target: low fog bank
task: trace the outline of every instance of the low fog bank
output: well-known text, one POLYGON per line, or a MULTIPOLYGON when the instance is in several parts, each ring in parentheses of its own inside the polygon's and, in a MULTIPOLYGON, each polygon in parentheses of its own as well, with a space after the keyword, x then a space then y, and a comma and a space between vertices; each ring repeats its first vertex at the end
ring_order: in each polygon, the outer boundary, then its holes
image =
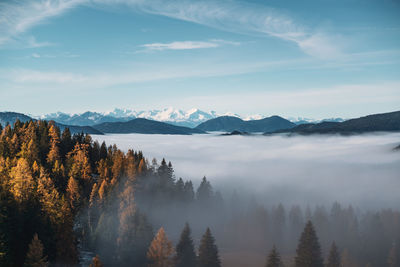
POLYGON ((400 187, 400 152, 392 149, 400 143, 400 133, 384 134, 349 136, 329 136, 325 135, 301 136, 235 136, 201 135, 183 136, 171 135, 118 134, 92 137, 100 142, 104 141, 108 144, 115 144, 125 152, 129 149, 142 150, 149 160, 165 158, 173 164, 176 177, 193 180, 196 187, 204 175, 211 181, 214 187, 227 197, 235 190, 243 194, 247 192, 261 202, 273 205, 280 202, 286 205, 297 204, 308 205, 325 204, 329 205, 335 201, 345 204, 351 204, 360 208, 399 208, 400 198, 398 191, 400 187))

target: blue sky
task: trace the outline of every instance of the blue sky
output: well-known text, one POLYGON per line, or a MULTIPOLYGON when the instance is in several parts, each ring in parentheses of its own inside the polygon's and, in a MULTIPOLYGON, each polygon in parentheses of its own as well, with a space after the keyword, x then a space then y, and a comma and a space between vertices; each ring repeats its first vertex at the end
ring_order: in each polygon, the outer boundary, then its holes
POLYGON ((197 108, 208 111, 233 112, 243 115, 258 113, 266 115, 299 116, 316 118, 333 117, 353 117, 374 113, 400 110, 400 11, 400 2, 388 0, 303 0, 239 1, 227 0, 213 1, 89 0, 27 1, 0 1, 0 110, 9 110, 37 115, 58 111, 70 112, 107 111, 115 108, 146 109, 158 109, 171 106, 183 109, 197 108))

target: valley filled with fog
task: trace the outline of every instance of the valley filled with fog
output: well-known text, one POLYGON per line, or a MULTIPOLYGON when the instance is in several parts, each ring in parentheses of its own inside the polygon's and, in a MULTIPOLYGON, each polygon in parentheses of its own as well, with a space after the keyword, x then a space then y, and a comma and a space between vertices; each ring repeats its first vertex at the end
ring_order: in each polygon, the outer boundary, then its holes
POLYGON ((92 139, 116 145, 125 152, 130 148, 143 151, 150 163, 153 157, 159 161, 163 158, 172 162, 176 178, 191 179, 196 187, 204 175, 210 180, 215 188, 221 192, 224 197, 229 197, 235 191, 246 197, 253 197, 261 203, 273 205, 280 203, 286 205, 299 204, 304 206, 309 205, 325 204, 329 205, 335 201, 345 204, 350 204, 360 209, 398 208, 400 201, 398 190, 400 186, 400 152, 392 149, 400 143, 400 134, 379 134, 346 136, 328 135, 294 136, 289 137, 281 135, 269 136, 223 136, 216 134, 182 136, 178 135, 116 134, 102 136, 94 135, 92 139))

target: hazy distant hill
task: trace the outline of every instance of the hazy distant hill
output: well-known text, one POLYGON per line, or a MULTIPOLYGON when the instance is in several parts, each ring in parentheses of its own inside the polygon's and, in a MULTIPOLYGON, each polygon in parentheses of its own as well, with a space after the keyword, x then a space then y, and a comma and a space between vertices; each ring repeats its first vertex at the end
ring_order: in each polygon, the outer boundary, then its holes
POLYGON ((361 133, 383 131, 400 131, 400 111, 394 112, 379 114, 370 115, 363 117, 352 119, 342 122, 325 122, 314 124, 303 124, 287 130, 281 130, 275 132, 288 133, 310 134, 339 133, 344 134, 361 133))
POLYGON ((297 125, 279 116, 273 116, 258 120, 253 120, 245 121, 239 118, 230 116, 222 116, 217 118, 209 120, 203 123, 195 128, 205 131, 225 131, 230 132, 234 131, 247 132, 261 132, 274 131, 283 129, 287 129, 295 127, 297 125))
POLYGON ((94 125, 93 128, 105 133, 130 133, 153 134, 168 134, 189 135, 195 133, 204 133, 204 131, 197 129, 195 129, 173 125, 167 123, 139 118, 124 122, 110 122, 94 125))
MULTIPOLYGON (((13 125, 18 118, 21 122, 26 122, 31 120, 36 121, 36 119, 31 118, 31 117, 21 113, 11 112, 0 112, 0 124, 4 126, 8 124, 13 125)), ((103 134, 103 133, 89 126, 75 126, 67 125, 59 123, 54 123, 59 127, 62 132, 67 126, 70 130, 72 134, 78 133, 97 134, 103 134)))

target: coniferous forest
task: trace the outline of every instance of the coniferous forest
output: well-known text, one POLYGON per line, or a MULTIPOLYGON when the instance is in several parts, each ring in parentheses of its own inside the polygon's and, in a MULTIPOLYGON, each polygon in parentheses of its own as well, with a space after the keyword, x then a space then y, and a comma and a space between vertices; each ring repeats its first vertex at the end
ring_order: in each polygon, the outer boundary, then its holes
POLYGON ((78 134, 72 135, 67 127, 63 132, 51 122, 41 121, 29 121, 24 123, 18 122, 0 129, 0 266, 114 266, 208 267, 229 266, 229 255, 243 253, 242 260, 249 262, 245 266, 253 266, 251 258, 242 252, 264 252, 265 259, 261 266, 331 267, 376 266, 400 267, 400 210, 359 210, 355 207, 341 205, 339 200, 330 206, 284 206, 279 203, 259 203, 254 199, 245 197, 238 191, 223 195, 217 191, 205 176, 198 186, 175 176, 172 163, 165 160, 148 160, 141 151, 130 150, 125 153, 113 145, 93 141, 90 135, 78 134), (89 251, 91 256, 88 265, 84 256, 89 251))

